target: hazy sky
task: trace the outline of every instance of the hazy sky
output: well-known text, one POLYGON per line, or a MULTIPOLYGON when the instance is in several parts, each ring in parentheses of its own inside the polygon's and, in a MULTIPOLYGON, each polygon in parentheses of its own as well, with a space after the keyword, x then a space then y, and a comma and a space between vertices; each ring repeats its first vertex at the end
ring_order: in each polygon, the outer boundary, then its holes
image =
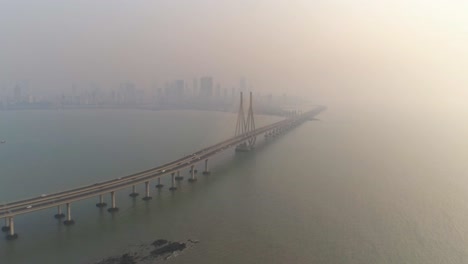
POLYGON ((336 100, 394 102, 419 100, 432 103, 468 100, 468 0, 393 0, 389 1, 361 0, 235 0, 231 1, 213 0, 154 0, 150 1, 86 0, 67 1, 59 0, 0 0, 0 84, 4 87, 19 80, 28 80, 31 90, 69 89, 72 82, 95 82, 106 88, 124 80, 134 80, 138 85, 147 86, 176 78, 191 79, 195 76, 212 75, 227 87, 236 85, 240 76, 246 76, 257 90, 303 94, 324 102, 336 100))

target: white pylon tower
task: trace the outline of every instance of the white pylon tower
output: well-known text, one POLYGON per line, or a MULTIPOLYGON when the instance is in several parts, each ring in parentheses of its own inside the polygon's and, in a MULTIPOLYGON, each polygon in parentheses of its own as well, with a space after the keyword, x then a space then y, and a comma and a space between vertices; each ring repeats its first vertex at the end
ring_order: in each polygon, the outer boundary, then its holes
MULTIPOLYGON (((246 126, 246 132, 249 133, 255 130, 255 123, 253 111, 253 106, 252 108, 253 103, 252 100, 253 102, 252 92, 250 92, 250 99, 249 106, 246 123, 245 128, 246 126)), ((253 137, 249 138, 248 143, 249 148, 252 149, 255 144, 256 140, 256 136, 251 136, 253 137)))
POLYGON ((243 134, 246 132, 245 119, 243 104, 243 94, 241 91, 240 96, 240 105, 238 113, 237 123, 236 125, 235 136, 238 136, 243 134))

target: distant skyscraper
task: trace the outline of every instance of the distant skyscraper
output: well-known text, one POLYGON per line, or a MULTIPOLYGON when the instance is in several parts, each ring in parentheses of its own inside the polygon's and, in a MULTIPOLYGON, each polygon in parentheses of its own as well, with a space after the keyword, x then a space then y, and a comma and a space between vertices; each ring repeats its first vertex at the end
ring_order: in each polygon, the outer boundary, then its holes
POLYGON ((215 93, 215 97, 218 98, 221 96, 221 87, 219 83, 216 85, 215 93))
POLYGON ((129 104, 133 104, 136 103, 136 89, 135 84, 129 81, 127 81, 120 84, 120 91, 122 95, 123 99, 123 103, 129 104))
POLYGON ((199 82, 197 78, 194 78, 193 81, 193 96, 197 96, 198 94, 199 82))
POLYGON ((179 98, 179 99, 183 97, 184 95, 185 85, 185 81, 183 80, 176 80, 174 84, 173 90, 174 88, 174 93, 175 97, 179 98))
POLYGON ((158 89, 157 87, 157 98, 160 99, 163 97, 163 90, 160 86, 158 89))
POLYGON ((199 91, 200 96, 208 98, 208 97, 212 97, 213 93, 213 78, 211 77, 202 77, 200 80, 200 93, 199 91))
POLYGON ((16 102, 20 102, 21 100, 22 93, 21 92, 21 87, 18 85, 17 84, 14 88, 14 99, 16 102))
POLYGON ((166 83, 165 92, 166 98, 172 102, 174 102, 178 101, 184 97, 185 85, 185 81, 183 80, 177 80, 166 83))

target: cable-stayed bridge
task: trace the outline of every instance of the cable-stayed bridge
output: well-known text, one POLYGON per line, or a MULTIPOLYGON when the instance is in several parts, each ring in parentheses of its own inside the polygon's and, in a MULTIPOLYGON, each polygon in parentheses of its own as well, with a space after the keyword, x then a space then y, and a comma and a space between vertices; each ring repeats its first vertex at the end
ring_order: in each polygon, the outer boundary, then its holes
POLYGON ((71 225, 75 223, 72 217, 71 210, 72 203, 81 200, 98 197, 96 206, 101 208, 109 206, 108 211, 113 212, 118 211, 115 194, 118 191, 131 188, 129 195, 134 198, 140 195, 136 192, 136 186, 144 183, 145 189, 142 199, 146 201, 152 200, 150 182, 156 181, 155 188, 163 188, 160 177, 171 177, 170 191, 177 191, 175 181, 184 179, 180 175, 180 171, 188 168, 190 173, 189 182, 195 182, 197 173, 196 166, 200 164, 204 165, 203 175, 210 174, 208 163, 210 158, 229 148, 234 148, 238 152, 253 151, 257 137, 263 135, 267 138, 272 138, 293 128, 312 118, 327 108, 321 105, 312 110, 301 114, 292 116, 278 122, 258 128, 255 125, 252 103, 252 93, 250 93, 250 100, 246 119, 244 113, 242 93, 234 137, 228 139, 171 162, 147 170, 123 177, 63 191, 37 197, 24 199, 0 205, 0 219, 5 218, 5 224, 2 228, 2 232, 7 232, 7 239, 12 240, 19 236, 15 233, 14 216, 25 214, 53 207, 57 207, 57 213, 53 216, 58 219, 64 218, 64 225, 71 225), (110 204, 104 203, 104 195, 110 195, 110 204))

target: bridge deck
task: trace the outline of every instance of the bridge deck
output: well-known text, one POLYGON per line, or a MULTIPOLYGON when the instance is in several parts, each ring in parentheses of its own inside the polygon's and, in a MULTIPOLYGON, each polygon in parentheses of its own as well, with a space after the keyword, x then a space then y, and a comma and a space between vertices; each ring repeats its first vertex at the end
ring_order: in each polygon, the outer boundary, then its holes
POLYGON ((264 126, 246 134, 234 137, 198 151, 192 154, 154 168, 123 177, 76 188, 55 193, 42 197, 37 197, 19 200, 5 204, 0 207, 0 219, 53 207, 93 197, 126 188, 157 178, 168 175, 182 169, 193 166, 198 163, 207 159, 228 148, 235 147, 251 138, 278 128, 281 128, 301 123, 323 111, 326 107, 318 107, 313 110, 300 115, 285 119, 269 125, 264 126))

